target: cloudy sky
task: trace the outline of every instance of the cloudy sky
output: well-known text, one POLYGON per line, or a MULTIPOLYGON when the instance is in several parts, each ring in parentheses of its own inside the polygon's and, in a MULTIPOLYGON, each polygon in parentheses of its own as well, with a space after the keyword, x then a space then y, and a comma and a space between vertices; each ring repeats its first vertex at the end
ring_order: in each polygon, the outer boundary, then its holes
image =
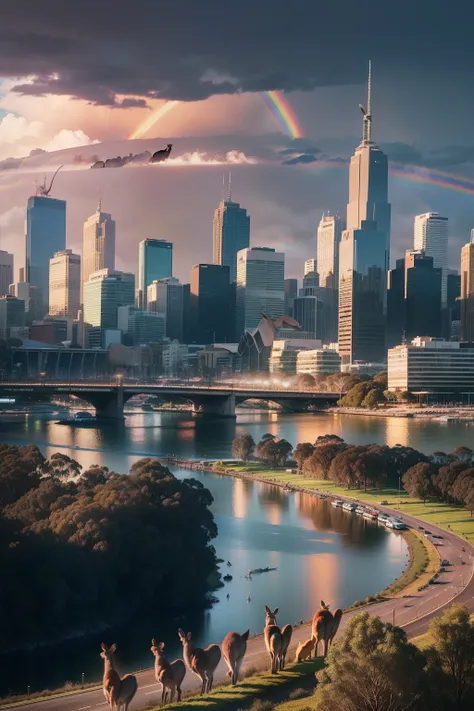
POLYGON ((248 209, 251 216, 251 240, 254 245, 273 246, 287 253, 287 276, 301 276, 304 259, 315 255, 315 230, 323 210, 344 214, 347 200, 347 159, 361 139, 362 124, 358 104, 365 102, 367 62, 373 61, 373 136, 391 159, 390 198, 392 205, 392 261, 411 245, 414 214, 435 210, 451 218, 451 267, 459 267, 459 251, 474 224, 474 94, 471 87, 474 70, 474 45, 471 34, 474 11, 467 0, 436 1, 336 0, 243 0, 231 4, 216 0, 99 0, 2 0, 0 35, 0 248, 15 252, 17 269, 24 260, 24 223, 27 198, 35 192, 35 183, 63 163, 52 194, 68 201, 68 246, 80 251, 83 220, 94 211, 99 197, 117 221, 117 268, 136 269, 138 241, 147 237, 167 238, 175 243, 175 274, 187 281, 192 264, 212 260, 212 214, 223 194, 223 175, 232 169, 232 197, 248 209), (103 158, 165 147, 173 142, 172 159, 165 165, 89 171, 92 156, 103 158), (288 124, 272 112, 263 92, 279 91, 294 120, 288 124))

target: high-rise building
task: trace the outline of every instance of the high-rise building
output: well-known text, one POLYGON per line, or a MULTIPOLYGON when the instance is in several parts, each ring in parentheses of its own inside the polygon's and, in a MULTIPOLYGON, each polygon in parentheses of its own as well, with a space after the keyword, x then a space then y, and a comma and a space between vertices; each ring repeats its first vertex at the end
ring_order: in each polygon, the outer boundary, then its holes
POLYGON ((374 362, 382 363, 386 358, 385 337, 386 266, 386 245, 384 233, 378 231, 374 222, 363 222, 361 229, 344 231, 340 243, 339 318, 338 338, 339 352, 343 364, 351 364, 355 361, 374 362))
POLYGON ((323 215, 319 224, 317 232, 317 269, 321 286, 336 289, 338 288, 339 271, 339 246, 342 233, 345 228, 345 221, 338 216, 323 215))
POLYGON ((446 338, 450 340, 459 340, 461 327, 461 275, 455 270, 447 269, 447 311, 446 309, 447 323, 444 330, 446 338))
POLYGON ((320 284, 320 280, 318 272, 314 271, 306 273, 304 277, 303 276, 302 288, 300 289, 299 296, 311 296, 315 294, 315 290, 319 288, 320 284))
POLYGON ((97 209, 95 213, 85 221, 83 231, 82 268, 82 275, 81 280, 83 289, 85 284, 93 273, 106 269, 111 270, 115 270, 115 247, 116 225, 110 214, 103 212, 100 200, 97 209))
POLYGON ((141 308, 146 309, 147 301, 147 288, 155 281, 172 277, 173 265, 173 243, 160 239, 153 239, 149 238, 140 242, 139 247, 138 286, 138 303, 141 308))
POLYGON ((294 300, 293 317, 305 332, 311 333, 313 338, 321 339, 321 329, 323 304, 313 295, 300 296, 294 300))
POLYGON ((322 348, 324 349, 302 350, 298 353, 296 373, 301 374, 307 373, 316 378, 321 379, 329 375, 340 371, 341 359, 336 351, 328 348, 322 348))
POLYGON ((164 340, 165 334, 165 315, 162 313, 153 313, 141 310, 134 306, 129 305, 125 306, 119 306, 117 310, 117 325, 118 329, 129 336, 131 342, 127 345, 143 345, 164 340))
POLYGON ((106 347, 103 341, 103 334, 108 329, 117 329, 118 306, 134 305, 135 287, 135 279, 134 274, 104 269, 90 275, 89 279, 83 286, 84 323, 93 328, 100 330, 100 342, 106 347))
POLYGON ((305 276, 309 273, 316 272, 317 270, 317 259, 315 258, 312 258, 305 260, 304 267, 304 276, 305 276))
POLYGON ((39 310, 43 311, 43 316, 48 310, 49 278, 49 261, 55 253, 66 249, 66 202, 45 196, 37 195, 29 198, 28 202, 26 224, 26 261, 25 266, 26 278, 19 281, 25 281, 38 290, 38 296, 40 301, 39 310))
POLYGON ((198 264, 191 269, 190 294, 190 308, 193 332, 193 340, 197 343, 203 344, 231 342, 235 340, 235 293, 230 282, 230 270, 228 266, 209 264, 198 264))
POLYGON ((361 229, 363 221, 372 221, 376 223, 377 230, 384 237, 386 256, 386 270, 389 265, 390 235, 391 206, 388 200, 388 158, 372 140, 371 81, 371 64, 369 61, 368 94, 367 108, 361 107, 363 115, 363 139, 351 159, 349 173, 349 201, 347 207, 347 231, 361 229))
POLYGON ((437 338, 441 337, 442 326, 441 309, 441 287, 442 273, 440 268, 433 268, 433 258, 428 256, 421 250, 408 250, 405 257, 405 283, 404 287, 405 301, 405 336, 408 341, 420 336, 437 338))
POLYGON ((367 109, 361 107, 363 115, 363 139, 351 159, 349 175, 349 200, 347 208, 347 228, 342 234, 339 251, 339 325, 338 332, 339 352, 343 364, 351 364, 355 361, 382 362, 386 359, 385 333, 386 287, 389 256, 391 207, 388 201, 388 164, 387 157, 372 140, 371 133, 372 122, 371 105, 371 66, 369 62, 368 100, 367 109))
POLYGON ((437 213, 425 213, 415 217, 414 226, 414 250, 423 250, 427 256, 432 257, 434 268, 442 268, 442 308, 447 308, 447 280, 449 225, 447 217, 443 217, 437 213))
POLYGON ((214 212, 213 229, 213 262, 217 265, 228 266, 230 271, 230 282, 235 283, 237 275, 237 254, 240 250, 248 248, 250 243, 250 217, 245 209, 241 207, 239 203, 232 202, 229 195, 229 199, 221 202, 219 206, 214 212))
POLYGON ((256 328, 260 322, 263 314, 273 319, 283 315, 285 302, 284 279, 284 253, 276 252, 273 248, 258 247, 241 250, 237 256, 237 334, 242 334, 244 330, 256 328))
POLYGON ((298 295, 298 280, 294 278, 289 278, 284 280, 284 314, 289 316, 293 316, 293 304, 294 300, 298 295))
POLYGON ((165 326, 165 335, 172 340, 177 340, 183 343, 183 316, 184 286, 174 277, 154 281, 148 286, 147 295, 147 308, 150 312, 163 314, 165 326))
POLYGON ((461 251, 461 333, 461 340, 474 342, 474 230, 471 230, 471 241, 463 247, 461 251))
POLYGON ((396 260, 396 267, 388 271, 387 308, 387 348, 392 348, 401 344, 405 337, 406 322, 405 303, 405 259, 401 258, 396 260))
POLYGON ((79 255, 74 254, 70 248, 56 253, 50 261, 49 270, 49 314, 52 315, 76 318, 80 305, 81 269, 81 259, 79 255))
POLYGON ((0 297, 9 294, 9 286, 13 283, 14 275, 14 258, 12 254, 0 249, 0 297))
POLYGON ((10 331, 12 328, 24 326, 25 320, 25 305, 24 301, 20 300, 13 296, 10 295, 0 296, 0 339, 6 339, 10 337, 10 331))

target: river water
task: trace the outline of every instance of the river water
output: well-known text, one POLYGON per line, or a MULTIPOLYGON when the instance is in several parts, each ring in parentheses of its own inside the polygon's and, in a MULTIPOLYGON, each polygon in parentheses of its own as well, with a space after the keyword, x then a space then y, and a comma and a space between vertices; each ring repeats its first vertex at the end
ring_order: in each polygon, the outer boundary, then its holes
MULTIPOLYGON (((170 654, 179 652, 176 636, 177 625, 192 630, 199 643, 220 642, 228 630, 260 632, 263 626, 265 604, 280 608, 279 620, 282 624, 310 618, 322 599, 334 607, 348 605, 380 590, 398 577, 408 560, 407 548, 402 536, 330 506, 327 502, 305 495, 288 493, 274 486, 203 473, 175 470, 178 477, 195 476, 210 490, 214 498, 213 510, 219 533, 214 543, 218 556, 223 559, 222 572, 231 574, 234 578, 216 593, 216 603, 203 615, 174 620, 141 620, 126 627, 48 648, 47 654, 35 652, 0 658, 2 669, 0 694, 10 689, 20 693, 29 684, 32 689, 63 684, 66 680, 79 681, 83 671, 87 680, 100 678, 102 666, 98 655, 100 639, 118 642, 120 661, 124 667, 137 669, 151 665, 150 642, 152 636, 165 640, 170 654), (244 576, 249 569, 266 566, 277 567, 276 571, 254 576, 250 582, 244 576)), ((320 434, 335 433, 354 443, 381 443, 410 445, 428 453, 440 449, 448 451, 461 444, 470 445, 473 426, 468 424, 429 422, 410 419, 381 419, 343 415, 315 414, 282 415, 278 413, 242 411, 236 421, 196 419, 187 414, 157 413, 138 413, 128 415, 125 428, 79 429, 58 425, 51 419, 29 419, 23 424, 1 425, 0 441, 20 445, 34 442, 47 456, 62 450, 84 465, 103 464, 118 472, 126 472, 139 457, 175 454, 192 458, 229 458, 232 439, 243 432, 250 432, 257 441, 266 431, 284 437, 292 443, 315 440, 320 434)))

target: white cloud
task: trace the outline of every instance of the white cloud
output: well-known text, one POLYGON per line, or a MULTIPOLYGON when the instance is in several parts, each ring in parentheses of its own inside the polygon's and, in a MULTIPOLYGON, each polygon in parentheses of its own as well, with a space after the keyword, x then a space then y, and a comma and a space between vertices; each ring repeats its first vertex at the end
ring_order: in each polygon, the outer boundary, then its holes
POLYGON ((73 130, 63 129, 58 133, 49 141, 45 145, 38 146, 49 152, 98 143, 98 140, 92 140, 81 130, 73 130))
POLYGON ((10 208, 6 211, 0 215, 0 228, 8 228, 17 223, 18 227, 18 221, 23 221, 25 217, 25 207, 15 206, 10 208))
POLYGON ((30 138, 39 137, 44 129, 44 124, 39 121, 33 121, 29 122, 25 117, 16 115, 9 113, 4 116, 0 123, 0 146, 4 143, 11 145, 16 143, 27 137, 30 138))

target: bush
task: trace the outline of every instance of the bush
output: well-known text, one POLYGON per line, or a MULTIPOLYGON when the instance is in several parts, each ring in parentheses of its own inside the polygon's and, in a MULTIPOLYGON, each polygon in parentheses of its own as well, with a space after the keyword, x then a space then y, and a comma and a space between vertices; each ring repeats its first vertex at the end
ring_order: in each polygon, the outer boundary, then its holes
POLYGON ((271 711, 274 709, 274 705, 271 701, 260 699, 256 699, 252 704, 249 711, 271 711))

